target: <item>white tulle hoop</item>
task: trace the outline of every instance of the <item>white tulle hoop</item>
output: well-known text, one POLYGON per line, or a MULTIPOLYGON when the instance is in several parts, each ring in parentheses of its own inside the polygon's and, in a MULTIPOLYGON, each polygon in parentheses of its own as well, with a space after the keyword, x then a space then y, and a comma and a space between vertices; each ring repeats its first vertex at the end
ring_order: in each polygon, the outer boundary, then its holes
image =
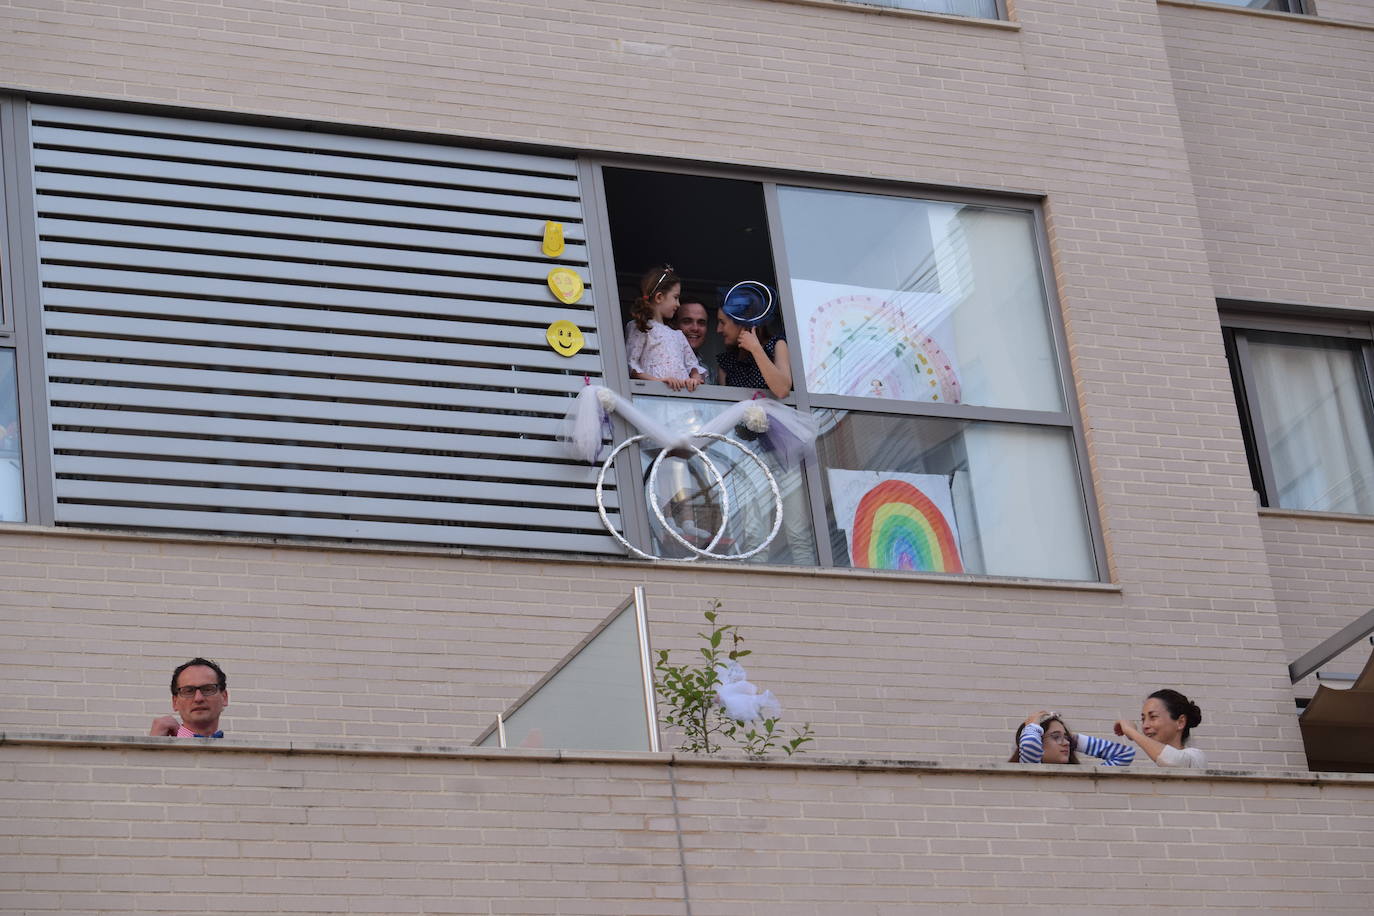
POLYGON ((602 427, 610 428, 605 418, 613 411, 641 432, 617 444, 602 464, 596 480, 595 497, 599 517, 610 535, 631 554, 643 559, 679 559, 689 562, 701 557, 722 560, 744 560, 756 555, 773 543, 782 525, 783 503, 778 482, 764 461, 741 442, 723 433, 741 424, 755 434, 771 436, 768 446, 786 468, 795 466, 818 433, 813 417, 767 399, 743 401, 729 407, 695 432, 672 430, 634 406, 630 401, 603 386, 589 385, 580 392, 556 434, 573 456, 594 463, 602 447, 602 427), (616 457, 630 445, 649 440, 661 448, 651 465, 647 485, 649 504, 666 534, 694 555, 683 558, 667 558, 649 554, 630 543, 612 524, 604 504, 604 480, 616 457), (746 553, 722 554, 714 551, 728 526, 730 514, 729 493, 720 470, 694 441, 706 438, 734 446, 763 473, 774 499, 773 524, 766 538, 746 553), (657 493, 658 470, 670 452, 687 449, 705 464, 712 479, 712 489, 720 488, 721 522, 705 549, 688 542, 666 518, 657 493))
MULTIPOLYGON (((603 464, 598 475, 595 491, 596 504, 601 521, 613 538, 632 554, 643 559, 655 560, 664 558, 644 552, 629 542, 612 524, 604 504, 604 483, 607 472, 620 452, 631 445, 651 437, 641 434, 626 439, 614 448, 603 464)), ((697 454, 706 465, 713 479, 713 487, 720 487, 722 495, 722 515, 720 524, 707 549, 714 548, 724 533, 729 517, 728 491, 719 470, 703 451, 693 446, 684 446, 697 454)), ((656 458, 651 467, 649 498, 656 514, 665 530, 673 534, 678 540, 695 553, 701 552, 681 538, 667 522, 659 506, 655 487, 657 469, 663 457, 669 453, 665 448, 656 458)), ((689 562, 698 559, 695 555, 681 559, 689 562)))
POLYGON ((693 446, 688 446, 707 463, 721 489, 721 524, 714 539, 704 548, 695 547, 669 525, 662 511, 657 492, 657 473, 663 459, 668 453, 666 449, 660 452, 651 466, 648 485, 648 492, 653 510, 664 530, 677 542, 699 556, 722 560, 744 560, 756 555, 772 543, 781 528, 783 506, 780 490, 773 475, 761 458, 737 440, 718 433, 699 433, 695 438, 707 438, 735 446, 761 470, 768 482, 774 499, 773 525, 767 537, 757 546, 745 553, 728 555, 712 552, 729 520, 728 490, 724 485, 723 480, 711 461, 701 450, 693 446))

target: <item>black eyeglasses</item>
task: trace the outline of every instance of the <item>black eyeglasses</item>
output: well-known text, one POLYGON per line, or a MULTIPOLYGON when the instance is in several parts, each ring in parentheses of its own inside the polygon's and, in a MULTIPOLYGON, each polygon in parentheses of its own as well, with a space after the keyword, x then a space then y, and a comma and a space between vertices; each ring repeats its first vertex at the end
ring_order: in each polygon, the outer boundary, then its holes
POLYGON ((198 691, 206 698, 215 696, 220 693, 221 687, 215 683, 196 686, 182 686, 175 689, 174 694, 182 698, 192 698, 198 691))

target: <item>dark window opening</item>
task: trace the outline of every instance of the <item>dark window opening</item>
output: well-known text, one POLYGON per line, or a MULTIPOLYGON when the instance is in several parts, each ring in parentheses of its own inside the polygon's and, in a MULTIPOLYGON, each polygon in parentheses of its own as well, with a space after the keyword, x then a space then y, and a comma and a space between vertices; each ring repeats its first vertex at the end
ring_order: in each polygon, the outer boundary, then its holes
MULTIPOLYGON (((603 172, 609 229, 615 266, 622 332, 630 317, 643 274, 657 265, 669 263, 683 280, 681 303, 701 302, 708 316, 707 335, 697 354, 708 371, 708 383, 715 381, 716 357, 723 347, 716 326, 716 313, 722 294, 740 280, 756 280, 778 290, 762 185, 756 182, 607 167, 603 172)), ((773 335, 782 334, 782 320, 775 318, 768 328, 773 335)))

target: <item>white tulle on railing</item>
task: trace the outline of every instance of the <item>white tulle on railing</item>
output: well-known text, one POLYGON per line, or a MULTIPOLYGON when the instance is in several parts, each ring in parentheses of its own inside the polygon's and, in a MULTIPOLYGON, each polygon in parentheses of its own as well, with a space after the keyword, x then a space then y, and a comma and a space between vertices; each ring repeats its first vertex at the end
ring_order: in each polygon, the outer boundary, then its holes
POLYGON ((817 425, 812 416, 772 400, 761 398, 734 403, 696 430, 673 429, 639 409, 629 400, 602 386, 589 384, 579 394, 560 425, 557 436, 574 456, 592 464, 599 457, 608 428, 608 415, 613 412, 655 444, 668 451, 693 444, 694 439, 708 439, 713 435, 726 435, 741 425, 758 438, 783 467, 792 468, 804 457, 807 448, 817 437, 817 425))
POLYGON ((594 464, 600 457, 605 441, 613 432, 609 417, 613 411, 639 432, 615 446, 603 463, 594 489, 598 512, 605 528, 631 555, 650 560, 662 559, 632 544, 612 523, 604 502, 605 479, 617 454, 643 441, 661 447, 651 464, 647 484, 649 506, 666 536, 694 554, 687 561, 700 557, 723 560, 745 560, 763 551, 775 538, 782 524, 783 500, 776 478, 766 462, 742 443, 739 438, 756 439, 783 468, 795 468, 817 436, 817 425, 811 416, 776 402, 760 398, 734 403, 697 429, 673 429, 639 409, 631 401, 602 386, 588 384, 579 394, 558 429, 557 437, 573 456, 594 464), (704 464, 715 488, 719 490, 720 524, 704 547, 691 541, 663 512, 665 502, 656 494, 659 469, 667 455, 686 452, 704 464), (754 466, 767 484, 773 505, 773 524, 765 537, 754 548, 745 550, 734 544, 735 554, 716 553, 730 518, 730 497, 724 474, 704 451, 712 442, 733 447, 739 454, 738 461, 754 466))

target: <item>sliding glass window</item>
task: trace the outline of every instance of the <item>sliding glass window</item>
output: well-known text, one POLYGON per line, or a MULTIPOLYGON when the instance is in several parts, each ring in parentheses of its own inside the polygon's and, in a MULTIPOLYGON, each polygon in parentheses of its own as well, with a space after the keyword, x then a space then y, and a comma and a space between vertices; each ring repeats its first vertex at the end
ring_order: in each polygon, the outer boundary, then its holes
MULTIPOLYGON (((773 543, 752 562, 1079 580, 1096 580, 1103 568, 1101 543, 1093 531, 1082 441, 1069 391, 1055 304, 1050 295, 1038 214, 1033 205, 1014 202, 939 200, 853 188, 805 186, 609 167, 603 170, 609 247, 620 291, 621 310, 604 321, 625 327, 641 275, 667 262, 682 279, 680 316, 668 319, 690 332, 687 316, 709 315, 707 336, 688 340, 708 370, 708 383, 689 393, 625 374, 622 383, 640 408, 667 426, 697 429, 734 402, 778 393, 724 385, 739 354, 729 327, 716 318, 722 293, 740 280, 757 280, 778 290, 779 314, 758 331, 790 371, 792 388, 781 400, 814 418, 820 433, 815 448, 800 469, 771 454, 768 438, 748 439, 778 483, 783 520, 773 543), (674 201, 674 218, 645 229, 644 201, 674 201)), ((728 480, 719 485, 691 453, 665 456, 656 494, 646 486, 652 449, 641 455, 641 543, 660 556, 684 557, 680 537, 700 546, 717 537, 717 552, 744 552, 768 534, 775 499, 759 469, 718 443, 703 447, 728 480), (675 537, 668 537, 650 503, 657 498, 675 537)))
POLYGON ((1371 397, 1371 325, 1367 322, 1283 322, 1270 317, 1248 319, 1240 316, 1225 318, 1228 351, 1255 487, 1267 507, 1374 515, 1374 402, 1371 397))

